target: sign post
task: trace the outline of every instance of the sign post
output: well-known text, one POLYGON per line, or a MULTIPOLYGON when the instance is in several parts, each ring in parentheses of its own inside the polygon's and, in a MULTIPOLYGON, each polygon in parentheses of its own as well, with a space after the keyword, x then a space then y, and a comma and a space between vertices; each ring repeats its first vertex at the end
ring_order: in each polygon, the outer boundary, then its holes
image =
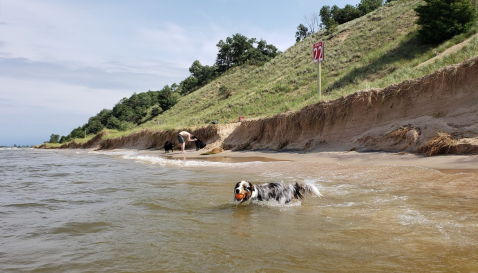
POLYGON ((324 57, 324 46, 323 41, 322 41, 315 43, 313 46, 313 53, 314 63, 318 63, 318 85, 319 99, 321 99, 321 62, 323 61, 324 57))

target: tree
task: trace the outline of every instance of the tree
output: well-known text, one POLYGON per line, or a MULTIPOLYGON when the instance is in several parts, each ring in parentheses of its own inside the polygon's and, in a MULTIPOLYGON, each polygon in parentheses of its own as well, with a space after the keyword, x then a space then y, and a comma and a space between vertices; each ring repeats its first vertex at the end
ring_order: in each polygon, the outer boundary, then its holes
POLYGON ((113 115, 113 111, 108 109, 103 109, 96 115, 101 123, 105 126, 109 118, 113 115))
POLYGON ((180 83, 180 94, 184 96, 198 89, 198 79, 193 76, 190 76, 181 82, 180 83))
POLYGON ((439 43, 456 35, 466 31, 474 24, 477 17, 476 5, 470 0, 425 0, 426 4, 418 6, 415 10, 419 17, 416 23, 420 26, 418 33, 418 38, 425 43, 439 43))
POLYGON ((178 90, 180 86, 178 84, 174 83, 171 85, 172 92, 173 91, 174 92, 178 91, 178 90))
POLYGON ((371 12, 377 9, 383 5, 383 0, 361 0, 361 1, 357 6, 358 11, 359 9, 360 15, 361 16, 362 16, 371 12))
POLYGON ((90 118, 90 120, 87 125, 87 127, 86 129, 88 133, 96 134, 103 130, 104 127, 99 120, 90 118))
POLYGON ((360 11, 356 8, 353 6, 348 4, 342 9, 341 9, 336 6, 333 7, 331 12, 334 19, 338 24, 342 24, 353 20, 359 17, 360 17, 360 11))
POLYGON ((238 33, 226 38, 226 41, 220 40, 216 46, 218 47, 219 51, 217 55, 216 62, 215 64, 219 73, 225 73, 229 68, 247 63, 255 65, 259 65, 266 61, 268 61, 281 52, 273 45, 267 45, 266 41, 257 42, 257 39, 253 38, 250 39, 245 36, 238 33), (255 48, 253 44, 258 44, 262 48, 255 48))
POLYGON ((50 137, 49 143, 59 143, 59 138, 61 137, 57 134, 52 134, 50 137))
POLYGON ((71 139, 80 138, 84 138, 85 134, 84 132, 84 128, 82 127, 78 127, 72 130, 72 131, 67 138, 71 139))
MULTIPOLYGON (((202 87, 214 79, 218 76, 218 70, 216 65, 210 66, 203 66, 199 60, 195 60, 189 70, 191 75, 180 83, 181 90, 180 91, 181 95, 186 95, 202 87)), ((175 83, 170 87, 173 92, 179 87, 175 83)))
POLYGON ((117 118, 115 116, 111 116, 107 121, 106 126, 106 128, 111 129, 115 129, 120 130, 121 128, 121 121, 117 118))
POLYGON ((334 19, 332 17, 331 7, 326 5, 321 8, 319 13, 321 18, 321 22, 320 27, 322 28, 326 27, 326 23, 330 21, 330 19, 334 19))
POLYGON ((69 141, 67 137, 65 136, 61 136, 59 142, 60 143, 64 143, 68 141, 69 141))
POLYGON ((313 13, 308 16, 304 16, 304 20, 308 27, 308 28, 310 31, 309 33, 311 34, 315 33, 318 27, 319 27, 320 17, 317 13, 313 13))
POLYGON ((338 27, 338 23, 332 18, 327 22, 325 23, 326 27, 326 34, 329 35, 330 35, 337 31, 338 27))
POLYGON ((176 91, 175 93, 170 86, 166 85, 159 93, 158 98, 159 107, 165 111, 169 109, 175 105, 178 101, 179 100, 179 96, 176 91))
POLYGON ((256 49, 264 56, 269 60, 273 58, 279 54, 281 52, 275 46, 271 44, 267 44, 267 43, 265 40, 261 39, 258 43, 257 41, 257 45, 256 49))
POLYGON ((203 86, 210 82, 212 80, 217 77, 217 66, 213 65, 214 66, 204 66, 198 61, 200 60, 195 60, 189 70, 193 77, 197 78, 198 82, 198 85, 203 86))
POLYGON ((347 4, 344 8, 340 8, 336 5, 332 6, 332 8, 329 6, 323 6, 320 11, 320 15, 322 23, 320 25, 321 28, 326 28, 328 35, 336 31, 338 25, 348 22, 366 14, 382 6, 383 0, 361 0, 357 7, 347 4))
POLYGON ((225 42, 222 40, 219 41, 217 45, 216 45, 219 49, 216 60, 216 65, 220 72, 224 72, 233 66, 243 65, 243 59, 241 58, 242 54, 252 47, 251 43, 249 42, 247 37, 238 33, 231 37, 227 37, 225 42))
POLYGON ((140 103, 139 105, 140 107, 149 108, 152 104, 152 100, 149 93, 144 92, 146 93, 140 93, 139 95, 140 99, 140 103))
POLYGON ((310 31, 309 33, 307 26, 306 28, 303 24, 301 24, 297 27, 297 31, 295 35, 296 39, 296 42, 299 42, 304 39, 308 36, 310 35, 310 31))
POLYGON ((321 18, 322 23, 320 24, 321 28, 325 28, 326 30, 326 34, 330 35, 336 31, 337 31, 338 23, 334 20, 333 16, 333 12, 337 13, 339 8, 338 7, 334 5, 333 10, 328 6, 323 6, 320 11, 319 13, 321 18))
POLYGON ((163 109, 161 107, 157 106, 156 106, 152 108, 151 111, 151 116, 154 117, 162 113, 163 111, 163 109))
POLYGON ((339 23, 338 20, 340 18, 341 14, 340 15, 341 11, 341 10, 337 5, 333 5, 330 11, 331 17, 338 23, 339 23))

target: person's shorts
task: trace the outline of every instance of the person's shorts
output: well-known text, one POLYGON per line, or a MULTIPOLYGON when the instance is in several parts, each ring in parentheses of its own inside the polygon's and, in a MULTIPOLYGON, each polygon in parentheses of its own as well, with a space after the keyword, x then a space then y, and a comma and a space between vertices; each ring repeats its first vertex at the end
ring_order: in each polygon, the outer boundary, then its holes
POLYGON ((179 143, 184 143, 185 142, 183 136, 179 134, 178 133, 178 137, 177 135, 179 143))

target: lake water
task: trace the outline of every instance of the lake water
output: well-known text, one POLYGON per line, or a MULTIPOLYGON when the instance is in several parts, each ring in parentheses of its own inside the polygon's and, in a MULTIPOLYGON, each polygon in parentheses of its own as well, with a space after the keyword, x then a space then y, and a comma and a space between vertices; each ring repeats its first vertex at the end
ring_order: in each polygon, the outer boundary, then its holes
POLYGON ((478 172, 442 171, 420 167, 384 165, 364 166, 277 161, 227 162, 164 159, 161 152, 145 154, 135 151, 117 151, 0 149, 0 272, 478 272, 478 172), (282 206, 272 203, 237 205, 233 203, 233 186, 242 179, 257 183, 277 181, 315 183, 324 196, 282 206))

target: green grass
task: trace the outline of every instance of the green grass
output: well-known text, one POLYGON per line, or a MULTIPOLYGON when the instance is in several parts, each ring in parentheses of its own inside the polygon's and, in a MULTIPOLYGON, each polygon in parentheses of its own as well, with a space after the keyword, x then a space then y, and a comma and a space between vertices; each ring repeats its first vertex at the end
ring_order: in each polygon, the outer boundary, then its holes
POLYGON ((375 88, 381 88, 407 80, 421 77, 448 65, 459 63, 477 55, 478 45, 477 30, 476 26, 468 32, 457 36, 439 45, 423 45, 416 38, 416 15, 413 8, 425 2, 415 0, 397 0, 365 16, 339 26, 337 32, 327 36, 323 30, 294 45, 271 61, 260 67, 248 66, 238 67, 230 70, 222 76, 200 89, 180 99, 177 105, 162 114, 135 128, 124 132, 110 132, 107 137, 117 137, 146 128, 163 130, 199 126, 215 121, 222 123, 236 121, 237 117, 256 118, 264 117, 287 111, 298 110, 305 106, 319 102, 317 83, 317 65, 312 62, 312 44, 323 39, 325 46, 325 60, 322 65, 322 100, 332 100, 360 90, 375 88), (417 66, 449 48, 471 37, 471 41, 461 49, 427 65, 417 66), (229 96, 223 95, 226 89, 229 96))
MULTIPOLYGON (((61 148, 59 147, 63 144, 57 143, 44 143, 45 146, 43 146, 47 149, 54 149, 61 148)), ((37 145, 37 147, 39 146, 41 145, 37 145)))

